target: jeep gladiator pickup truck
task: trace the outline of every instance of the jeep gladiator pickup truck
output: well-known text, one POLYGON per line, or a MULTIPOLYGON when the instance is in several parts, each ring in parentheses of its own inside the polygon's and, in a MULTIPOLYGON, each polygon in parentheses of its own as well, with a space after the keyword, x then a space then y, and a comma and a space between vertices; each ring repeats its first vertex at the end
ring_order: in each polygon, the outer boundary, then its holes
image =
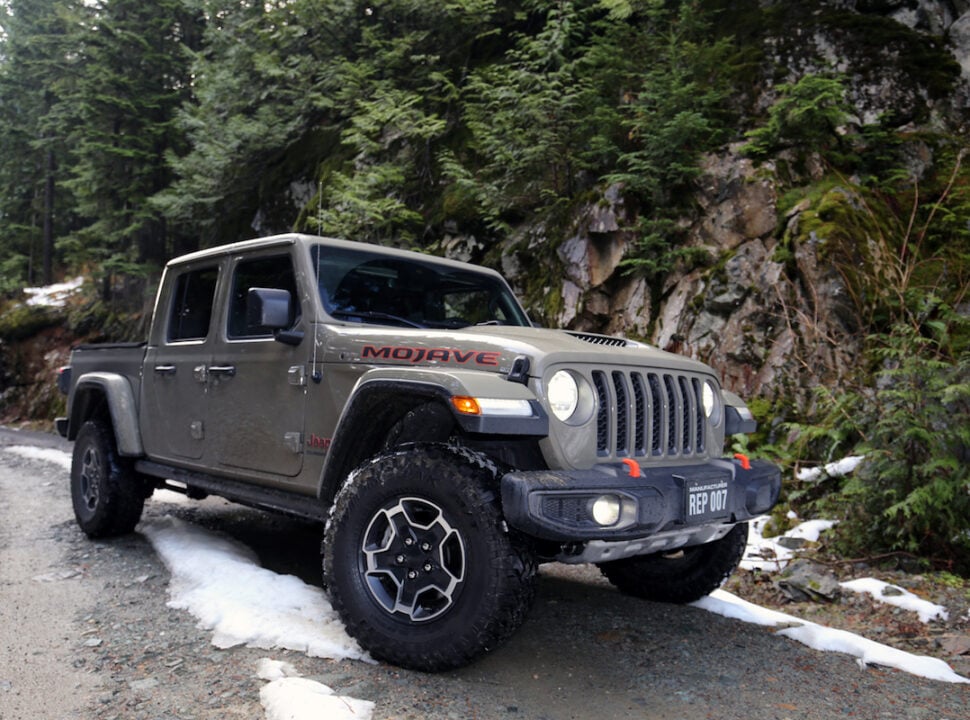
POLYGON ((502 277, 492 270, 412 252, 289 233, 205 250, 169 261, 162 276, 147 343, 79 346, 58 380, 68 397, 66 417, 56 420, 59 432, 74 442, 70 487, 77 523, 92 539, 132 532, 153 489, 170 488, 197 499, 210 494, 323 522, 323 583, 350 634, 377 659, 428 672, 460 667, 501 643, 521 624, 532 600, 539 562, 595 563, 621 591, 652 600, 688 603, 712 591, 736 568, 745 546, 749 520, 771 509, 780 493, 780 472, 767 462, 722 456, 726 435, 755 430, 748 408, 704 364, 626 339, 534 327, 502 277))

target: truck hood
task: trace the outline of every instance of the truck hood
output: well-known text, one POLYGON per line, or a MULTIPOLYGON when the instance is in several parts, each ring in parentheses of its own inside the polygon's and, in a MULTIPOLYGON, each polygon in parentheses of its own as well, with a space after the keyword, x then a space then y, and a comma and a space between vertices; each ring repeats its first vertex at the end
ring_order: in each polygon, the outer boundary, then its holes
POLYGON ((520 344, 525 348, 521 354, 529 355, 533 361, 534 376, 551 364, 597 364, 621 366, 663 368, 714 374, 709 366, 684 356, 664 351, 650 345, 617 337, 553 329, 514 327, 475 326, 465 329, 464 334, 484 338, 497 344, 513 342, 520 344))
POLYGON ((643 344, 607 336, 528 327, 506 326, 473 326, 457 330, 416 330, 354 324, 327 327, 325 362, 360 362, 377 365, 424 366, 449 366, 503 373, 508 373, 517 357, 529 357, 531 365, 530 376, 541 377, 550 366, 588 364, 677 370, 714 375, 710 367, 697 361, 643 344))

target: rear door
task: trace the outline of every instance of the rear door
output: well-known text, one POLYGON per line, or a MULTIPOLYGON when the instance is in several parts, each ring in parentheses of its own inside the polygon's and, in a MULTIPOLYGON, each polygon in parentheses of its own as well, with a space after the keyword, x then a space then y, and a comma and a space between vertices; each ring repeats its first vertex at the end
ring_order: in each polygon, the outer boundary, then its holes
POLYGON ((216 292, 220 270, 216 262, 205 265, 169 270, 177 275, 165 280, 173 289, 169 296, 169 306, 156 308, 156 312, 165 313, 165 323, 156 323, 146 354, 144 367, 142 412, 140 420, 143 442, 149 457, 174 461, 201 459, 207 432, 207 368, 211 351, 211 337, 215 335, 214 315, 216 292))
POLYGON ((301 331, 305 324, 293 261, 289 252, 276 249, 237 258, 232 262, 226 308, 208 369, 209 417, 210 438, 214 454, 208 460, 225 467, 289 477, 297 476, 302 469, 304 446, 303 438, 307 375, 306 365, 312 338, 307 337, 297 346, 276 341, 269 329, 256 325, 246 312, 248 291, 255 287, 287 290, 291 298, 291 330, 301 331))

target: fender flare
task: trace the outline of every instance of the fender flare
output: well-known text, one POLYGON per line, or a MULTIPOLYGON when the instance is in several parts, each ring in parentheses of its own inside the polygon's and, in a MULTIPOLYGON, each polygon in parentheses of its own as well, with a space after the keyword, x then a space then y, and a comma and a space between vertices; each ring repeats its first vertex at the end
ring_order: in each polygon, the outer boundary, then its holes
POLYGON ((455 426, 469 433, 527 437, 545 437, 548 433, 548 417, 534 395, 522 384, 509 382, 500 376, 476 377, 481 374, 449 370, 442 371, 394 368, 374 371, 362 377, 348 399, 334 432, 334 439, 323 468, 317 492, 320 499, 329 504, 351 470, 381 450, 384 430, 413 408, 426 403, 439 403, 450 416, 455 426), (533 408, 533 417, 525 418, 463 416, 451 405, 451 398, 456 395, 496 396, 500 392, 507 397, 529 400, 533 408))
MULTIPOLYGON (((447 401, 447 393, 443 388, 430 384, 375 381, 358 387, 347 402, 335 429, 333 443, 327 455, 318 487, 318 497, 329 504, 346 477, 347 473, 381 448, 375 446, 384 434, 376 431, 383 425, 370 419, 376 416, 387 418, 402 416, 409 409, 424 403, 439 401, 444 405, 447 401)), ((386 425, 394 424, 387 420, 386 425)))
POLYGON ((144 452, 140 431, 137 405, 134 392, 128 379, 120 374, 101 372, 90 372, 83 375, 77 380, 72 396, 68 440, 75 440, 81 425, 94 414, 93 398, 101 397, 105 399, 117 445, 118 453, 123 456, 142 456, 144 452))

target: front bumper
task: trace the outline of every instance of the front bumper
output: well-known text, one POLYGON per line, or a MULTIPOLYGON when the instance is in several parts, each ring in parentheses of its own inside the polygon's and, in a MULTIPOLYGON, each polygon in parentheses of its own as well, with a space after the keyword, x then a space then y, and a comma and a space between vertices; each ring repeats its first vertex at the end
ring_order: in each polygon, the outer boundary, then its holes
POLYGON ((565 543, 589 541, 626 541, 647 538, 654 535, 704 536, 704 528, 728 526, 751 519, 770 510, 778 500, 781 483, 779 469, 770 463, 754 460, 747 469, 737 460, 718 459, 695 465, 642 468, 638 477, 632 477, 626 465, 601 465, 589 470, 573 471, 534 471, 512 472, 502 477, 501 487, 505 518, 509 525, 533 537, 565 543), (596 520, 593 507, 597 500, 605 497, 616 498, 620 507, 616 522, 605 526, 596 520))

